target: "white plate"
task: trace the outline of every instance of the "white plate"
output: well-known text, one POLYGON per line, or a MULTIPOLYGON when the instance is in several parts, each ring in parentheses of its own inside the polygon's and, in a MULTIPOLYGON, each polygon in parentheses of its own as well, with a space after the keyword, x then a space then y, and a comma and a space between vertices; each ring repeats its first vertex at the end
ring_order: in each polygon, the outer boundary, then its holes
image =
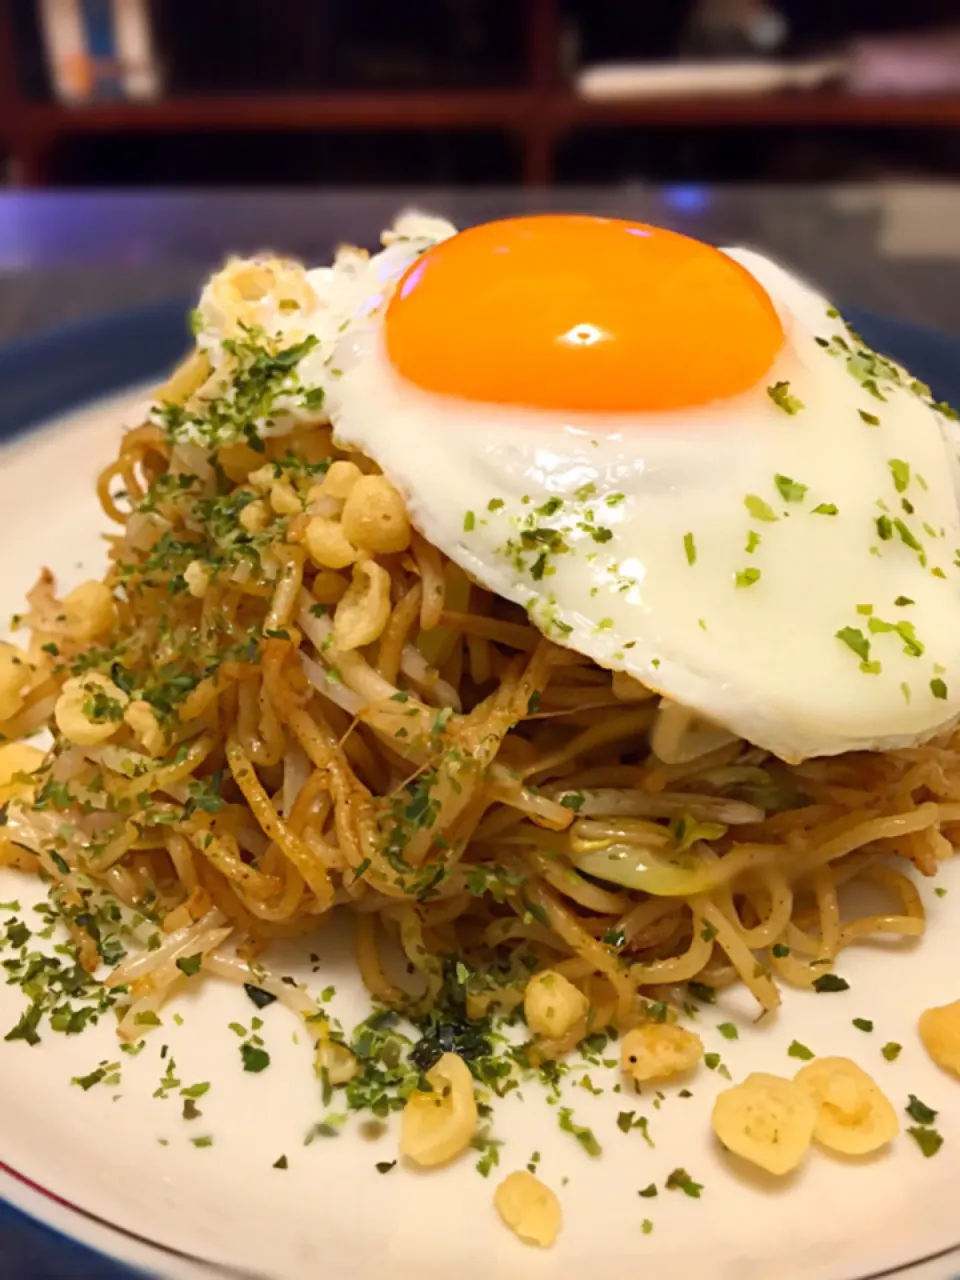
MULTIPOLYGON (((259 1076, 243 1072, 231 1020, 248 1026, 256 1010, 241 990, 210 983, 167 1009, 140 1056, 123 1059, 121 1085, 80 1091, 70 1080, 119 1055, 109 1022, 70 1038, 47 1031, 39 1047, 0 1042, 0 1192, 31 1214, 102 1251, 169 1276, 210 1274, 191 1257, 248 1275, 480 1280, 517 1276, 569 1280, 630 1270, 662 1280, 847 1279, 894 1274, 934 1280, 960 1274, 960 1219, 955 1198, 960 1175, 960 1083, 932 1066, 916 1036, 919 1010, 960 997, 955 935, 960 919, 960 864, 947 866, 937 883, 950 891, 942 899, 921 883, 931 927, 921 944, 870 945, 845 953, 841 968, 852 989, 830 996, 787 992, 783 1009, 768 1027, 752 1028, 753 1009, 740 992, 701 1012, 698 1029, 737 1079, 755 1068, 789 1074, 799 1064, 785 1052, 795 1038, 819 1053, 849 1054, 874 1075, 901 1112, 911 1092, 936 1109, 944 1146, 927 1160, 905 1131, 878 1160, 840 1160, 815 1150, 800 1173, 779 1183, 744 1173, 717 1147, 708 1130, 712 1099, 726 1081, 702 1067, 686 1100, 668 1086, 662 1104, 611 1093, 616 1075, 590 1070, 603 1096, 592 1096, 569 1076, 562 1101, 603 1143, 603 1158, 591 1160, 565 1132, 538 1087, 529 1086, 497 1108, 493 1133, 503 1141, 500 1167, 485 1181, 468 1158, 428 1175, 398 1166, 383 1176, 373 1166, 395 1156, 395 1132, 366 1142, 354 1122, 341 1137, 304 1144, 306 1129, 324 1114, 305 1038, 294 1045, 295 1019, 275 1004, 261 1014, 272 1065, 259 1076), (524 1165, 534 1150, 542 1152, 541 1174, 562 1199, 564 1231, 549 1253, 527 1249, 502 1227, 491 1202, 498 1175, 524 1165), (211 1080, 199 1120, 184 1121, 179 1097, 155 1098, 165 1044, 184 1084, 211 1080), (682 1165, 704 1187, 700 1200, 662 1190, 656 1199, 639 1199, 637 1191, 682 1165), (627 1107, 647 1114, 655 1149, 617 1128, 616 1115, 627 1107), (728 1042, 714 1028, 729 1017, 740 1025, 740 1040, 728 1042), (889 1064, 879 1052, 886 1041, 902 1042, 901 1058, 889 1064), (853 1028, 856 1016, 875 1021, 872 1035, 853 1028), (214 1146, 198 1149, 189 1139, 210 1133, 214 1146), (285 1153, 289 1170, 271 1168, 285 1153)), ((104 521, 93 494, 96 471, 114 452, 122 425, 137 421, 133 394, 102 403, 0 449, 0 617, 16 611, 40 564, 48 564, 67 586, 102 569, 104 521)), ((335 1013, 352 1023, 367 1013, 344 931, 334 927, 271 962, 319 990, 336 985, 335 1013), (306 952, 322 955, 321 971, 313 975, 306 952)), ((0 901, 18 898, 27 914, 39 886, 14 872, 2 872, 0 901)), ((0 1035, 21 1015, 25 999, 17 986, 0 986, 0 1035)))

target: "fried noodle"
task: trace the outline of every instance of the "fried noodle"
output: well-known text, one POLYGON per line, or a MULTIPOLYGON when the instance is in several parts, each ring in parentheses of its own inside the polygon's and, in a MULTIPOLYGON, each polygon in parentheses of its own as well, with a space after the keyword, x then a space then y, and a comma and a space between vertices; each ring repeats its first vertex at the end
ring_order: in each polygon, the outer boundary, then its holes
MULTIPOLYGON (((263 947, 275 938, 315 933, 334 910, 354 915, 359 974, 377 1002, 423 1010, 437 997, 444 960, 455 955, 472 970, 472 1009, 514 1008, 532 972, 549 967, 567 975, 590 999, 590 1017, 577 1034, 642 1022, 652 1000, 677 997, 676 984, 746 985, 764 1012, 779 1004, 781 985, 812 987, 850 944, 882 936, 917 937, 926 925, 910 869, 933 875, 960 825, 960 739, 949 734, 925 746, 787 765, 744 742, 725 742, 639 685, 545 639, 517 608, 486 591, 416 533, 390 548, 323 562, 313 551, 311 521, 339 529, 345 501, 325 491, 334 462, 376 477, 371 460, 338 450, 319 420, 281 438, 241 440, 210 451, 180 442, 152 423, 128 433, 97 485, 102 508, 116 525, 106 578, 59 598, 49 572, 41 575, 21 624, 30 634, 15 706, 0 728, 7 741, 50 726, 54 747, 0 784, 7 820, 0 830, 0 862, 49 877, 74 909, 72 931, 89 970, 100 962, 88 904, 100 892, 159 924, 163 944, 121 964, 109 981, 131 986, 120 1035, 133 1036, 137 1013, 155 1009, 184 982, 177 958, 200 955, 203 971, 246 982, 263 947), (847 892, 866 886, 883 907, 851 916, 847 892), (392 947, 408 961, 408 974, 396 978, 386 958, 392 947)), ((193 357, 160 395, 169 406, 184 402, 208 373, 193 357)), ((257 983, 296 1004, 296 997, 260 968, 257 983)))

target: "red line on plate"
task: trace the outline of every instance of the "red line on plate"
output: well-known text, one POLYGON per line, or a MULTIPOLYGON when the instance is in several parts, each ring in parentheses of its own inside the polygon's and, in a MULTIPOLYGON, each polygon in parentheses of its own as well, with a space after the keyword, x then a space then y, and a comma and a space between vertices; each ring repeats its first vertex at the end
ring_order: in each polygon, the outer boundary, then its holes
MULTIPOLYGON (((221 1265, 203 1257, 176 1248, 135 1232, 80 1206, 37 1182, 0 1159, 0 1173, 6 1173, 20 1183, 78 1216, 117 1233, 135 1242, 210 1270, 223 1276, 251 1280, 255 1277, 259 1278, 261 1273, 249 1272, 221 1265)), ((74 1241, 97 1252, 103 1251, 81 1240, 74 1241)), ((45 1228, 57 1230, 41 1220, 35 1219, 45 1228)))

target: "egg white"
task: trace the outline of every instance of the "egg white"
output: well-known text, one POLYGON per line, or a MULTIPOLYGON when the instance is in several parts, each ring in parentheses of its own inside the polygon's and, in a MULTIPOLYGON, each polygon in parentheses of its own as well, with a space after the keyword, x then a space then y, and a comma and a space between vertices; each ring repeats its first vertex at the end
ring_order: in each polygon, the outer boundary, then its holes
POLYGON ((960 470, 946 420, 916 391, 883 377, 877 398, 848 370, 846 351, 836 341, 854 343, 826 299, 759 254, 728 250, 767 289, 784 323, 786 344, 764 383, 735 399, 670 414, 631 416, 563 415, 467 402, 427 393, 397 376, 385 354, 379 315, 350 329, 339 341, 329 404, 338 440, 373 457, 404 494, 422 534, 491 591, 522 605, 546 634, 615 670, 621 670, 786 760, 906 745, 929 737, 960 713, 960 601, 958 573, 960 470), (568 549, 541 562, 518 546, 521 529, 555 530, 568 549), (766 387, 785 381, 804 407, 792 415, 772 401, 766 387), (911 623, 923 652, 895 632, 870 633, 870 609, 878 623, 911 623), (835 634, 845 628, 869 641, 869 665, 835 634), (806 487, 800 501, 786 501, 774 481, 778 474, 806 487), (774 520, 757 520, 744 505, 749 494, 769 505, 774 520), (910 483, 898 493, 890 461, 909 464, 910 483), (895 519, 922 545, 922 554, 902 541, 895 519), (886 514, 895 532, 881 538, 876 520, 886 514))

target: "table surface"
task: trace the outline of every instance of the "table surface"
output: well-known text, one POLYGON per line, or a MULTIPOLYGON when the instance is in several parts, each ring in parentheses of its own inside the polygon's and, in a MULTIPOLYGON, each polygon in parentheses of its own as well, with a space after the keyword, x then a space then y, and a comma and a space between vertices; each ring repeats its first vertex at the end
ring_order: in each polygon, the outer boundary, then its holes
POLYGON ((775 187, 631 186, 528 192, 515 189, 334 191, 53 192, 0 194, 0 341, 34 333, 50 325, 195 291, 204 275, 230 252, 247 253, 269 248, 317 264, 327 260, 335 244, 348 241, 372 247, 397 210, 413 206, 447 215, 461 226, 521 212, 576 211, 626 216, 665 225, 715 243, 747 245, 768 252, 821 286, 833 299, 960 333, 960 184, 884 184, 865 186, 775 187))

